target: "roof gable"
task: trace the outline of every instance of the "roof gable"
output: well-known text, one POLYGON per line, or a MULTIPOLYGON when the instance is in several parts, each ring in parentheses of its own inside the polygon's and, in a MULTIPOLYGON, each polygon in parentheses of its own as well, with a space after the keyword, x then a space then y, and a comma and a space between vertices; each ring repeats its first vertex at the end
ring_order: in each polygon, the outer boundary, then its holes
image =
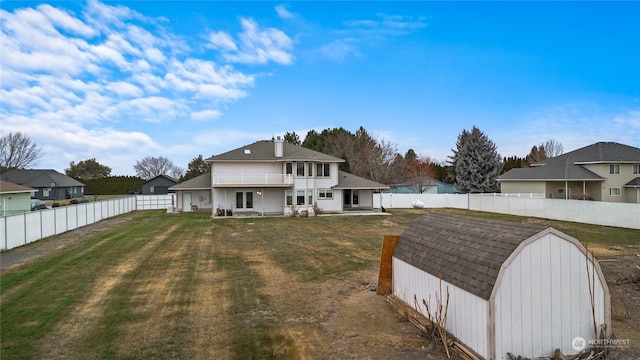
POLYGON ((435 212, 430 212, 413 221, 401 235, 394 252, 394 257, 442 279, 449 283, 487 300, 489 299, 502 265, 507 260, 520 244, 545 230, 545 226, 482 219, 435 212))
POLYGON ((177 184, 177 180, 167 175, 161 174, 160 174, 144 182, 143 185, 150 183, 154 183, 160 181, 161 183, 163 178, 164 179, 173 184, 177 184))
POLYGON ((286 142, 283 143, 283 157, 276 157, 275 152, 275 140, 262 140, 206 159, 207 162, 228 161, 304 161, 327 162, 344 162, 344 160, 339 158, 286 142))

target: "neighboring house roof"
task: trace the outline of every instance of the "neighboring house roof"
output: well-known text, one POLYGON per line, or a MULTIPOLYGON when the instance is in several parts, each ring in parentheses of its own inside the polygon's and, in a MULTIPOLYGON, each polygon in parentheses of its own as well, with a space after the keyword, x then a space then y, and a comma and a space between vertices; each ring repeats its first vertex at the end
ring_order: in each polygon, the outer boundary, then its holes
POLYGON ((11 182, 3 181, 0 180, 0 193, 4 194, 5 193, 23 193, 30 192, 32 193, 37 191, 36 189, 29 187, 17 184, 11 182))
POLYGON ((11 182, 18 184, 35 188, 49 188, 53 182, 56 187, 71 187, 84 186, 86 185, 70 177, 51 169, 21 169, 19 170, 9 170, 1 175, 2 180, 11 182))
POLYGON ((624 185, 624 187, 629 187, 636 188, 640 187, 640 177, 637 177, 635 178, 624 185))
POLYGON ((500 181, 527 181, 531 180, 544 181, 556 181, 560 180, 583 181, 602 181, 606 179, 581 166, 586 164, 613 163, 640 163, 640 148, 637 148, 613 142, 600 142, 533 164, 531 168, 515 168, 502 175, 497 179, 500 181))
POLYGON ((212 187, 212 183, 211 172, 207 172, 207 173, 200 175, 196 177, 177 184, 169 188, 169 190, 210 190, 212 187))
POLYGON ((177 180, 167 175, 161 174, 160 174, 144 182, 143 185, 153 181, 159 178, 164 178, 171 182, 175 183, 173 184, 177 183, 177 180))
POLYGON ((338 171, 338 184, 332 188, 337 189, 388 189, 389 186, 378 183, 349 173, 342 171, 338 171))
POLYGON ((429 273, 453 285, 466 290, 486 300, 489 299, 502 265, 521 243, 548 228, 540 225, 473 218, 436 212, 431 212, 414 220, 401 235, 394 251, 394 257, 429 273))
POLYGON ((207 159, 208 162, 225 161, 295 161, 299 160, 306 161, 331 162, 343 162, 345 160, 286 142, 283 143, 283 157, 276 157, 274 149, 275 144, 275 140, 261 140, 218 155, 213 156, 207 159))

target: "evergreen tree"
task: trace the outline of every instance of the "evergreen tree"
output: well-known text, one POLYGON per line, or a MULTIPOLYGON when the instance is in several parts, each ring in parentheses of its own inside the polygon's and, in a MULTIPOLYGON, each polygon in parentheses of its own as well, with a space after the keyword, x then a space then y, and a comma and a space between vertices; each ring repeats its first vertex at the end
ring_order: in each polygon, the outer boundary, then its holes
POLYGON ((465 129, 458 137, 457 149, 454 153, 455 161, 456 182, 458 189, 464 192, 480 193, 487 192, 495 192, 499 190, 499 186, 497 179, 502 168, 501 158, 497 151, 496 145, 480 130, 475 125, 469 133, 465 129))
POLYGON ((301 142, 299 136, 294 132, 286 132, 284 136, 284 141, 288 142, 288 143, 296 145, 301 145, 301 142))
POLYGON ((206 173, 210 171, 210 165, 204 160, 202 155, 197 156, 199 157, 193 159, 188 165, 188 168, 185 174, 181 178, 180 176, 179 183, 196 177, 206 173))

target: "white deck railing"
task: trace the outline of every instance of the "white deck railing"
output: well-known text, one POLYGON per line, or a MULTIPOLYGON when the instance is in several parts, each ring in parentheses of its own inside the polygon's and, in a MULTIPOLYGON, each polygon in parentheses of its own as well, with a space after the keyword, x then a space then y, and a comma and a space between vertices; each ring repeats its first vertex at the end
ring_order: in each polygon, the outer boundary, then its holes
POLYGON ((292 185, 294 180, 292 174, 214 174, 212 181, 213 186, 233 186, 237 185, 241 186, 252 185, 266 186, 283 185, 292 185))

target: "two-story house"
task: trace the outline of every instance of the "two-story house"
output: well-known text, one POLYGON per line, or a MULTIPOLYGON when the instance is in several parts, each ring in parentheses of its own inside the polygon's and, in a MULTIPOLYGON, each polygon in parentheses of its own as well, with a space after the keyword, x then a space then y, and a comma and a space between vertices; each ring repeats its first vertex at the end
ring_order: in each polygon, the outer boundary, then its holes
POLYGON ((499 177, 502 193, 544 193, 546 198, 583 199, 612 202, 640 203, 640 148, 634 147, 613 142, 599 142, 534 164, 529 168, 518 168, 512 169, 499 177))
POLYGON ((191 211, 195 202, 210 204, 214 216, 242 215, 292 215, 294 212, 312 214, 317 211, 324 213, 340 213, 350 209, 373 209, 373 195, 388 186, 340 171, 337 166, 345 160, 289 143, 278 137, 277 139, 260 141, 211 157, 206 160, 211 166, 209 198, 203 188, 209 184, 203 177, 189 182, 194 185, 178 184, 170 189, 177 191, 177 211, 191 211))

